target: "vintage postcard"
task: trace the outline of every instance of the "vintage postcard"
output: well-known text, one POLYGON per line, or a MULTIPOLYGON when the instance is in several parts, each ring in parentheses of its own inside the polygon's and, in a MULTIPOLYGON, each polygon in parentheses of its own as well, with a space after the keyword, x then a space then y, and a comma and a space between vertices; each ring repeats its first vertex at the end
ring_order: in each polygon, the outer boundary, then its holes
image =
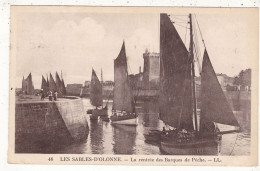
POLYGON ((8 163, 32 164, 137 165, 164 165, 237 166, 256 166, 258 158, 257 122, 258 110, 258 77, 259 27, 258 8, 188 8, 144 7, 94 7, 60 6, 11 6, 10 43, 10 102, 9 125, 9 146, 8 163))

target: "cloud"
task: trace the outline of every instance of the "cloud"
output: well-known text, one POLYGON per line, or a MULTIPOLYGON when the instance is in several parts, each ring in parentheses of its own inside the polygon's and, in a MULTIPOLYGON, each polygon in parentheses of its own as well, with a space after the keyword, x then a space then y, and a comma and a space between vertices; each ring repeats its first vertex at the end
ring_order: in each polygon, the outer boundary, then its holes
MULTIPOLYGON (((141 15, 128 15, 124 16, 114 15, 109 16, 103 15, 92 15, 70 14, 66 16, 62 14, 57 15, 53 14, 49 15, 35 12, 35 16, 29 15, 23 15, 17 20, 18 24, 16 35, 17 39, 16 46, 17 53, 16 62, 17 87, 21 87, 22 75, 27 76, 31 71, 35 83, 35 87, 39 87, 41 80, 41 74, 53 73, 63 71, 64 77, 66 83, 82 83, 86 80, 90 79, 92 66, 96 71, 99 76, 102 67, 104 80, 113 80, 114 76, 114 70, 113 61, 118 55, 122 45, 123 40, 125 40, 126 49, 126 53, 128 57, 129 73, 137 73, 139 69, 139 65, 143 67, 143 54, 146 48, 151 51, 159 52, 159 30, 157 18, 153 16, 149 17, 141 15)), ((246 18, 236 16, 228 16, 224 15, 202 15, 198 17, 204 39, 213 65, 216 72, 221 72, 232 76, 241 70, 251 66, 249 58, 254 55, 255 50, 250 50, 252 45, 250 41, 256 36, 249 33, 253 24, 248 23, 246 18)), ((189 31, 181 27, 176 27, 183 40, 185 40, 187 48, 189 47, 189 31)), ((203 47, 201 50, 201 60, 202 62, 203 47)))
MULTIPOLYGON (((104 26, 88 16, 79 21, 78 23, 71 20, 59 20, 50 28, 45 28, 34 25, 23 25, 19 31, 20 35, 18 40, 17 49, 18 53, 17 60, 19 64, 17 68, 17 74, 18 78, 28 75, 29 71, 33 73, 33 78, 40 80, 34 80, 36 88, 40 86, 41 79, 39 79, 41 74, 45 75, 50 72, 54 73, 57 71, 63 70, 64 77, 67 83, 83 82, 90 79, 91 72, 92 66, 100 76, 100 70, 102 67, 105 80, 113 80, 114 69, 113 65, 113 61, 117 56, 121 48, 123 40, 125 40, 127 54, 130 58, 129 62, 130 72, 134 73, 138 72, 139 66, 143 64, 143 59, 142 54, 146 48, 154 48, 154 42, 157 42, 156 38, 151 31, 143 28, 136 28, 131 35, 129 34, 125 37, 119 34, 108 32, 104 26), (72 77, 69 75, 78 75, 78 77, 72 77)), ((17 85, 21 85, 20 80, 17 85)))

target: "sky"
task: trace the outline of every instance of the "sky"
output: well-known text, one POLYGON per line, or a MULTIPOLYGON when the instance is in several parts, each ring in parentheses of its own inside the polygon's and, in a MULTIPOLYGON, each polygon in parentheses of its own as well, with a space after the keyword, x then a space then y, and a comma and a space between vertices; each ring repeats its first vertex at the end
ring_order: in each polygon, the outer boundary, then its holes
MULTIPOLYGON (((134 74, 139 72, 139 66, 143 67, 143 54, 146 48, 152 52, 159 52, 159 14, 155 13, 150 14, 146 13, 141 14, 137 13, 124 13, 120 14, 112 13, 56 12, 52 13, 36 11, 33 13, 19 13, 16 17, 16 27, 15 31, 16 39, 15 43, 16 47, 16 87, 21 87, 22 78, 27 76, 31 72, 35 88, 40 88, 41 82, 41 75, 45 76, 51 72, 53 76, 57 70, 60 75, 61 69, 66 84, 79 83, 83 84, 85 80, 90 80, 92 67, 94 68, 99 76, 102 67, 104 80, 113 80, 114 72, 113 61, 119 53, 124 40, 125 42, 129 73, 134 74)), ((248 59, 251 57, 250 48, 250 41, 253 35, 248 32, 251 26, 247 16, 236 14, 232 15, 220 14, 219 15, 201 14, 196 15, 206 46, 214 68, 217 73, 224 73, 230 76, 235 76, 243 69, 251 68, 251 64, 248 59)), ((181 22, 187 20, 187 17, 179 16, 171 14, 171 19, 179 24, 175 26, 188 48, 189 41, 187 29, 178 25, 187 26, 181 22)), ((200 40, 201 55, 203 52, 203 47, 200 40)))

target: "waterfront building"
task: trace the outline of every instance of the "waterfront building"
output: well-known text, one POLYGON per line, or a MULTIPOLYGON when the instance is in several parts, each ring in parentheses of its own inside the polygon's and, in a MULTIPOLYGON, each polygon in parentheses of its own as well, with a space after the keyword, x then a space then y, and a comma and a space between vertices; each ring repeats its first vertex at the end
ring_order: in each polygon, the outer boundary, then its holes
POLYGON ((133 90, 137 90, 144 89, 143 73, 142 71, 141 73, 141 67, 139 67, 139 73, 137 74, 133 74, 129 75, 129 78, 130 86, 133 90))
POLYGON ((221 86, 221 89, 222 87, 223 91, 226 91, 227 89, 227 87, 232 86, 233 86, 234 78, 232 77, 230 77, 225 74, 219 73, 221 74, 216 74, 219 82, 221 86))
MULTIPOLYGON (((90 90, 90 81, 85 81, 83 85, 81 84, 67 84, 66 91, 67 95, 84 96, 89 96, 90 90)), ((113 95, 114 83, 113 81, 104 81, 102 85, 103 91, 103 96, 108 97, 113 95)))
POLYGON ((84 86, 84 87, 89 88, 90 88, 91 81, 85 81, 84 86))
POLYGON ((113 96, 114 84, 114 82, 112 81, 103 81, 102 86, 103 96, 109 98, 113 96))
POLYGON ((79 96, 82 88, 83 87, 82 84, 67 84, 66 91, 68 96, 69 95, 79 96))

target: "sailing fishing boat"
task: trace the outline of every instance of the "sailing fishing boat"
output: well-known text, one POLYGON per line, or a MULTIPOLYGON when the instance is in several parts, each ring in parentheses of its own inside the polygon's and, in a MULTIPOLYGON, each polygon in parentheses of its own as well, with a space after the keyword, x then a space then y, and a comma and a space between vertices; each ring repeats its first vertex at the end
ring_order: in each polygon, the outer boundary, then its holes
POLYGON ((62 94, 65 95, 66 95, 66 89, 63 77, 62 70, 61 73, 61 79, 62 89, 61 87, 62 91, 62 94))
POLYGON ((22 91, 27 95, 33 95, 34 93, 34 86, 32 80, 32 74, 30 73, 25 80, 23 76, 22 87, 22 91))
POLYGON ((42 96, 43 98, 47 96, 48 90, 48 86, 47 82, 42 74, 42 80, 41 87, 43 95, 42 96))
POLYGON ((241 131, 240 127, 222 90, 208 55, 206 47, 204 51, 201 74, 201 96, 200 119, 198 119, 198 115, 197 102, 195 88, 194 49, 193 35, 192 14, 189 15, 190 43, 190 47, 188 51, 172 22, 167 14, 160 14, 160 21, 160 78, 161 80, 159 100, 159 107, 160 119, 168 126, 172 128, 172 130, 164 130, 160 138, 161 142, 160 149, 167 154, 182 155, 215 155, 219 153, 219 150, 222 134, 232 133, 241 131), (234 126, 240 129, 236 129, 227 131, 220 131, 215 123, 224 124, 234 126))
POLYGON ((90 118, 93 119, 97 119, 99 115, 100 116, 106 116, 108 115, 107 108, 107 104, 104 108, 103 105, 102 85, 99 80, 93 68, 92 70, 91 84, 90 89, 90 102, 93 106, 97 107, 96 108, 92 110, 92 114, 90 118), (100 107, 102 108, 97 108, 100 107))
POLYGON ((56 73, 56 90, 58 94, 58 97, 62 97, 64 95, 63 92, 63 87, 62 82, 57 72, 56 73))
POLYGON ((136 125, 137 125, 137 115, 135 111, 135 107, 134 100, 132 95, 132 91, 129 84, 128 72, 127 67, 127 62, 124 41, 120 52, 118 56, 114 61, 114 85, 115 83, 114 90, 113 104, 112 111, 112 115, 110 118, 113 124, 136 125))
POLYGON ((51 73, 50 72, 49 81, 49 91, 53 92, 52 93, 53 95, 56 90, 56 82, 55 82, 53 77, 51 73))

